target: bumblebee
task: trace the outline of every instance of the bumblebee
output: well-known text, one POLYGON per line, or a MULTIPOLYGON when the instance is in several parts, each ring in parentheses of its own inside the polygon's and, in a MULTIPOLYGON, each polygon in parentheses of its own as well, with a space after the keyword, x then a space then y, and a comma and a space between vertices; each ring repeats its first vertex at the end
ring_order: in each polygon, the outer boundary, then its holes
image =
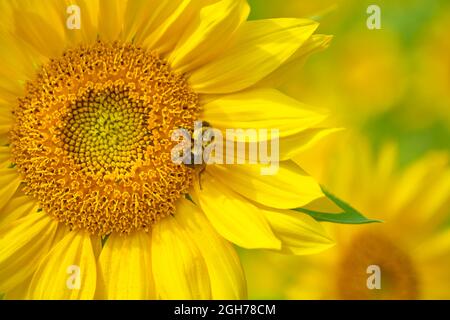
POLYGON ((212 136, 212 128, 210 124, 206 121, 202 121, 199 133, 196 128, 191 139, 191 147, 190 151, 185 156, 182 163, 187 167, 192 169, 196 172, 199 184, 200 189, 202 190, 201 180, 201 176, 206 169, 208 159, 209 155, 204 156, 204 150, 209 146, 214 143, 214 136, 212 136), (201 140, 199 144, 198 139, 202 139, 201 140))

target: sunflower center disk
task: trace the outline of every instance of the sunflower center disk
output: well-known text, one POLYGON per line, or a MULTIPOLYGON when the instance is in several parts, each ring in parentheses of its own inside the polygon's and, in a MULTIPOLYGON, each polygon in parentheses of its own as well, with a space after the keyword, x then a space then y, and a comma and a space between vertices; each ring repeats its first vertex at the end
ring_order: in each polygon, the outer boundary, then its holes
POLYGON ((171 139, 172 132, 178 128, 192 129, 199 112, 198 98, 181 75, 172 72, 166 62, 157 56, 131 44, 97 42, 96 44, 67 51, 60 58, 52 60, 45 65, 34 81, 27 83, 25 96, 21 98, 15 112, 16 121, 12 133, 12 147, 14 160, 25 182, 24 191, 38 200, 45 211, 57 219, 73 228, 86 230, 93 234, 105 235, 113 232, 128 233, 134 230, 147 230, 160 219, 175 212, 175 202, 187 192, 192 182, 192 171, 185 166, 174 164, 171 160, 171 151, 175 143, 171 139))
POLYGON ((417 275, 412 258, 398 246, 386 234, 364 231, 354 237, 341 259, 337 273, 337 290, 340 298, 345 299, 417 299, 419 292, 419 285, 417 275), (372 286, 377 284, 377 276, 379 279, 379 287, 372 286))
POLYGON ((86 97, 71 106, 71 110, 63 120, 64 124, 60 132, 64 148, 75 163, 79 164, 86 173, 115 177, 124 177, 135 168, 138 160, 143 161, 148 146, 153 145, 151 129, 146 128, 152 108, 132 99, 128 90, 117 88, 107 89, 99 93, 90 92, 86 97))

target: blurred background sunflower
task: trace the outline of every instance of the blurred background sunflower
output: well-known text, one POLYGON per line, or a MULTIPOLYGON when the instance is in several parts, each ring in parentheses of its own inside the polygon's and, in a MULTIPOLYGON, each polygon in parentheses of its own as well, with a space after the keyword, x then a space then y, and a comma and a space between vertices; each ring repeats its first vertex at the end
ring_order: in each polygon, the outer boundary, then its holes
POLYGON ((306 299, 325 298, 354 299, 450 298, 450 249, 449 242, 450 212, 448 208, 450 193, 448 162, 450 147, 450 45, 448 35, 450 4, 443 0, 419 1, 376 1, 381 10, 381 30, 369 30, 365 24, 369 15, 365 12, 374 1, 337 0, 299 1, 288 0, 281 3, 274 1, 250 1, 253 7, 252 18, 293 15, 314 17, 322 23, 317 32, 327 34, 332 27, 334 38, 329 49, 311 57, 299 72, 292 70, 290 83, 283 86, 283 90, 318 108, 330 109, 338 119, 338 126, 347 127, 346 132, 335 133, 334 138, 314 146, 314 152, 300 155, 297 160, 303 168, 322 182, 328 189, 347 200, 371 217, 383 219, 385 223, 357 228, 353 226, 338 226, 331 231, 339 245, 326 253, 307 259, 297 257, 293 258, 271 253, 241 252, 249 284, 251 298, 275 298, 306 299), (368 262, 379 263, 381 268, 382 290, 368 290, 366 283, 368 262), (262 257, 269 267, 263 269, 259 267, 262 257), (342 272, 343 266, 354 271, 342 272), (339 289, 345 281, 345 290, 339 289))

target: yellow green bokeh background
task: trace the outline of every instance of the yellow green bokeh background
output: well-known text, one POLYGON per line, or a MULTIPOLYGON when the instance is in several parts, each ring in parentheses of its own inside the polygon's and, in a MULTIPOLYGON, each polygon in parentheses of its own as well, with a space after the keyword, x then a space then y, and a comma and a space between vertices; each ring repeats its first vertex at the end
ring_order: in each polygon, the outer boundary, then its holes
MULTIPOLYGON (((333 41, 327 50, 313 55, 301 69, 292 71, 290 81, 283 85, 283 90, 301 101, 317 107, 328 109, 338 125, 347 128, 350 133, 368 140, 374 155, 387 143, 395 144, 398 151, 398 171, 408 166, 432 151, 450 152, 450 2, 446 0, 376 0, 372 1, 358 0, 316 0, 312 1, 294 0, 249 0, 252 10, 251 19, 286 17, 313 18, 321 23, 317 33, 334 35, 333 41), (381 9, 381 30, 369 30, 366 25, 368 5, 377 4, 381 9)), ((263 253, 241 251, 249 283, 250 298, 287 299, 286 286, 296 278, 296 273, 302 272, 301 259, 285 257, 267 252, 263 253), (285 273, 280 277, 280 268, 272 268, 273 264, 285 266, 285 273)), ((329 165, 329 159, 319 165, 329 165)))

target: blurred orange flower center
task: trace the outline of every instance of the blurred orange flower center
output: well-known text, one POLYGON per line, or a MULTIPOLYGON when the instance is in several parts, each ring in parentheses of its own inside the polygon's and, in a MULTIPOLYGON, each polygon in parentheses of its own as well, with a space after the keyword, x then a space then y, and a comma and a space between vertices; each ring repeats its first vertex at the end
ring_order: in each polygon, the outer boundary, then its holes
POLYGON ((371 232, 365 231, 358 234, 353 238, 342 257, 338 268, 337 281, 337 289, 339 296, 343 299, 416 299, 418 296, 418 281, 412 258, 407 253, 394 243, 388 236, 378 232, 371 232), (373 274, 367 269, 371 266, 379 267, 380 273, 374 276, 380 276, 380 288, 369 288, 367 283, 369 279, 373 274))

